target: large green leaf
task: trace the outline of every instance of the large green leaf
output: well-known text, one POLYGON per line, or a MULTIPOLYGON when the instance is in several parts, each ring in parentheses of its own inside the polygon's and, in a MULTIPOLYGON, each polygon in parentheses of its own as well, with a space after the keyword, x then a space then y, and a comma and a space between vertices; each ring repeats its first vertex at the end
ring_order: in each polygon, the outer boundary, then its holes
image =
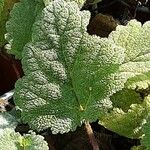
MULTIPOLYGON (((61 133, 68 132, 74 129, 79 125, 86 121, 94 121, 109 109, 112 108, 112 104, 109 98, 113 93, 122 89, 128 78, 150 70, 150 66, 147 66, 150 62, 146 61, 142 63, 137 63, 141 66, 145 68, 140 71, 136 62, 132 62, 133 66, 130 72, 124 67, 126 55, 125 48, 116 45, 112 39, 102 38, 91 36, 86 33, 86 29, 89 19, 89 12, 80 12, 78 5, 74 2, 66 2, 62 0, 56 0, 52 2, 44 9, 40 19, 34 24, 32 41, 24 47, 22 61, 25 76, 16 83, 15 96, 14 96, 16 105, 22 109, 22 119, 26 122, 28 122, 31 127, 38 130, 43 130, 50 126, 53 133, 61 133)), ((147 30, 146 23, 142 28, 138 22, 134 20, 126 27, 133 30, 137 28, 141 28, 141 30, 147 30)), ((115 34, 120 34, 117 30, 115 34)))
POLYGON ((131 73, 136 71, 137 75, 133 77, 128 79, 128 80, 125 84, 125 89, 113 95, 111 98, 114 107, 119 107, 114 109, 111 113, 103 117, 102 120, 100 117, 100 123, 101 123, 106 127, 112 130, 113 131, 125 136, 132 138, 138 138, 142 133, 140 132, 141 128, 141 124, 146 117, 147 117, 148 113, 146 110, 149 109, 149 105, 145 105, 143 106, 142 97, 137 93, 134 91, 143 92, 147 92, 146 96, 149 92, 148 92, 150 80, 149 64, 150 56, 150 49, 148 45, 150 44, 150 27, 149 22, 148 22, 143 25, 143 29, 141 28, 141 24, 138 22, 134 24, 133 25, 132 20, 129 24, 131 23, 132 25, 130 27, 129 25, 125 27, 123 26, 118 26, 116 31, 111 33, 108 38, 111 39, 115 42, 115 44, 124 48, 126 53, 125 58, 124 64, 120 67, 121 70, 125 70, 127 74, 133 74, 131 73), (131 105, 131 108, 128 107, 131 105))
POLYGON ((6 27, 7 31, 6 39, 9 43, 8 47, 7 45, 9 51, 8 52, 15 55, 17 59, 18 58, 21 59, 22 57, 22 51, 25 44, 31 40, 32 31, 32 27, 36 19, 40 14, 42 10, 44 7, 43 1, 41 0, 20 0, 20 2, 16 4, 10 14, 10 18, 8 22, 6 27))
MULTIPOLYGON (((134 69, 135 64, 136 65, 136 71, 140 72, 143 70, 147 70, 149 66, 150 54, 150 46, 149 48, 150 42, 150 29, 149 22, 148 22, 143 25, 143 28, 145 28, 145 30, 142 30, 141 25, 140 23, 135 24, 135 30, 132 30, 132 25, 129 30, 127 27, 118 26, 118 29, 116 33, 112 32, 109 38, 112 38, 115 43, 125 48, 126 58, 125 57, 126 62, 123 67, 123 69, 125 69, 130 72, 135 70, 134 69), (118 36, 117 32, 123 33, 118 36), (140 65, 145 64, 146 61, 147 65, 143 66, 140 65), (124 40, 126 42, 121 42, 124 40), (137 67, 138 68, 140 69, 137 70, 137 67)), ((144 90, 148 88, 149 88, 150 78, 150 72, 146 72, 148 71, 145 72, 134 77, 129 79, 127 83, 126 82, 126 87, 135 90, 144 90)))

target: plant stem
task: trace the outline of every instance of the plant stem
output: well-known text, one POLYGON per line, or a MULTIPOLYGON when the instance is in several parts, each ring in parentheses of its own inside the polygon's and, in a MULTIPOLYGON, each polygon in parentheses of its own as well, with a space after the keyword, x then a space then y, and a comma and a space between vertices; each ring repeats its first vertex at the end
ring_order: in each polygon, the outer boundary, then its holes
POLYGON ((12 62, 12 66, 15 72, 17 79, 21 78, 21 76, 14 62, 13 64, 12 62))
POLYGON ((93 149, 94 150, 99 150, 99 147, 96 139, 94 135, 93 130, 91 127, 90 123, 89 122, 85 122, 85 128, 90 141, 91 145, 93 149))

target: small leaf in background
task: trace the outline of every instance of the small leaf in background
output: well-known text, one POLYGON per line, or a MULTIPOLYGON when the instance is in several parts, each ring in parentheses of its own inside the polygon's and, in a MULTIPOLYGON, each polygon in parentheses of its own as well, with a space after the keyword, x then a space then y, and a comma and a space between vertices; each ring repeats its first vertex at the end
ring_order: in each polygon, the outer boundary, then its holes
POLYGON ((6 32, 6 26, 5 28, 6 22, 7 21, 9 17, 9 13, 12 8, 14 4, 15 3, 19 1, 20 0, 0 0, 0 47, 3 47, 6 43, 4 36, 6 32))
POLYGON ((138 93, 134 90, 128 89, 122 89, 121 91, 117 92, 113 95, 111 96, 111 100, 113 104, 113 107, 116 108, 122 109, 123 111, 127 112, 131 105, 134 104, 142 104, 143 100, 141 97, 140 93, 138 93))
MULTIPOLYGON (((100 119, 99 123, 108 129, 121 135, 124 136, 131 138, 140 138, 142 135, 143 134, 142 129, 143 126, 147 117, 148 113, 150 109, 150 96, 146 97, 143 103, 139 104, 132 104, 126 113, 122 109, 116 108, 105 116, 101 118, 100 119)), ((131 98, 125 97, 123 98, 127 101, 131 98)), ((120 101, 122 100, 121 98, 120 101)))
POLYGON ((149 70, 150 62, 150 50, 149 46, 150 42, 150 36, 149 38, 150 32, 150 22, 146 22, 142 27, 141 23, 137 22, 134 24, 132 24, 135 20, 131 20, 127 26, 118 26, 116 30, 112 32, 109 36, 109 38, 113 40, 116 44, 117 45, 123 47, 125 50, 126 56, 125 54, 125 59, 124 64, 119 68, 123 71, 122 72, 126 71, 126 74, 131 74, 136 72, 137 75, 128 79, 128 80, 125 84, 125 89, 127 92, 122 91, 118 92, 111 97, 112 102, 114 107, 119 107, 113 111, 105 117, 102 120, 104 126, 112 130, 113 131, 125 136, 133 138, 137 138, 141 136, 142 134, 141 132, 143 120, 147 117, 149 109, 149 95, 148 97, 149 91, 149 86, 150 74, 149 70), (131 105, 131 108, 128 107, 131 105))
POLYGON ((105 15, 100 13, 98 14, 93 18, 91 20, 89 23, 89 25, 87 27, 88 33, 91 35, 96 35, 102 37, 108 37, 109 34, 114 30, 115 30, 118 24, 118 22, 111 16, 105 15))
POLYGON ((0 135, 0 149, 3 150, 22 150, 20 149, 29 150, 49 150, 48 145, 46 141, 44 141, 44 137, 43 137, 40 135, 36 135, 34 132, 30 131, 29 134, 26 134, 22 136, 20 133, 16 132, 12 129, 4 129, 3 133, 4 134, 0 135))
POLYGON ((21 0, 20 2, 16 4, 10 14, 10 18, 8 22, 7 23, 6 28, 7 30, 6 39, 9 43, 9 45, 7 45, 8 51, 10 53, 16 56, 16 58, 21 59, 22 57, 22 51, 24 46, 27 42, 31 41, 32 29, 32 27, 36 19, 41 12, 44 7, 43 1, 41 0, 21 0))
POLYGON ((18 123, 15 117, 10 114, 6 112, 4 113, 0 113, 0 135, 2 135, 5 128, 15 129, 18 123))
POLYGON ((3 11, 4 3, 5 0, 1 0, 0 3, 0 19, 3 11))

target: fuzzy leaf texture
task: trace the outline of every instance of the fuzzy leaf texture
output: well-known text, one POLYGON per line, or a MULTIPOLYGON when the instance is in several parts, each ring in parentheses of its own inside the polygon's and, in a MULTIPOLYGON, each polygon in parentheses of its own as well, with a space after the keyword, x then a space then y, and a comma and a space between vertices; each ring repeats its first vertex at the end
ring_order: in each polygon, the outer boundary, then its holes
POLYGON ((49 150, 48 145, 46 141, 44 141, 44 137, 40 136, 41 135, 37 135, 33 132, 30 132, 30 134, 26 134, 22 136, 20 133, 16 132, 12 129, 4 129, 4 131, 2 135, 0 135, 0 150, 49 150))
POLYGON ((126 88, 138 91, 147 91, 148 92, 149 91, 150 79, 150 72, 146 72, 146 73, 139 75, 128 80, 128 81, 125 85, 126 88))
MULTIPOLYGON (((32 42, 28 43, 24 48, 22 56, 23 56, 22 62, 25 75, 22 79, 18 80, 16 84, 14 97, 16 105, 22 109, 22 118, 24 122, 28 122, 31 127, 37 130, 43 130, 50 127, 53 133, 63 133, 75 130, 77 126, 86 121, 94 121, 107 112, 108 109, 112 108, 112 104, 109 98, 113 93, 122 89, 128 78, 133 77, 146 71, 150 70, 149 61, 139 63, 130 61, 129 68, 131 62, 133 65, 132 70, 128 72, 126 64, 127 51, 124 47, 118 46, 114 43, 113 39, 101 38, 95 36, 91 36, 86 33, 86 27, 89 21, 89 12, 80 12, 78 5, 74 2, 66 2, 62 0, 56 0, 52 2, 44 9, 40 19, 34 24, 33 31, 32 42), (139 64, 143 68, 139 70, 139 64)), ((141 32, 147 32, 147 28, 150 24, 148 23, 141 27, 141 24, 134 20, 129 23, 129 25, 124 28, 135 31, 140 27, 139 35, 141 32)), ((120 35, 121 34, 117 29, 116 34, 120 35)))
POLYGON ((146 147, 146 150, 149 150, 150 148, 150 117, 149 117, 146 124, 145 125, 143 130, 144 132, 144 136, 141 142, 142 145, 146 147))
POLYGON ((14 4, 15 3, 19 1, 17 0, 0 0, 0 47, 4 46, 6 42, 4 36, 6 32, 6 26, 5 28, 6 22, 8 19, 10 10, 11 10, 14 4))
POLYGON ((130 73, 135 71, 138 73, 139 71, 139 75, 129 79, 125 86, 126 88, 135 90, 133 89, 139 90, 148 88, 148 86, 150 82, 150 74, 149 70, 150 56, 150 46, 149 48, 150 42, 150 22, 145 23, 143 26, 143 28, 141 28, 141 23, 138 22, 133 25, 134 26, 131 25, 130 27, 126 26, 127 27, 119 26, 118 25, 117 30, 116 32, 112 32, 109 36, 110 39, 114 39, 112 40, 118 45, 124 48, 125 48, 126 57, 125 58, 125 62, 123 66, 120 69, 126 70, 127 73, 130 73), (135 68, 136 70, 133 69, 135 68), (142 71, 145 70, 144 72, 142 71), (133 29, 134 27, 134 31, 133 29))
MULTIPOLYGON (((102 117, 100 119, 99 123, 104 126, 110 130, 119 134, 133 139, 134 138, 140 138, 143 134, 142 128, 145 123, 145 119, 146 120, 150 110, 150 96, 147 96, 142 103, 139 103, 138 101, 140 101, 140 98, 137 97, 137 98, 133 100, 138 100, 137 103, 130 104, 132 105, 128 108, 128 112, 126 109, 125 111, 122 104, 122 108, 114 108, 113 111, 102 117)), ((129 102, 131 97, 133 98, 133 96, 129 96, 129 94, 119 99, 116 100, 125 102, 123 101, 129 102)))
POLYGON ((0 113, 0 135, 3 133, 4 129, 8 128, 13 129, 15 129, 18 123, 16 119, 16 118, 9 114, 10 113, 4 112, 6 113, 0 113))
MULTIPOLYGON (((142 30, 140 23, 137 23, 132 26, 128 27, 118 26, 116 32, 112 32, 109 37, 111 39, 118 45, 126 49, 125 52, 126 54, 125 61, 124 65, 122 65, 124 71, 125 69, 127 73, 134 71, 134 65, 138 74, 138 71, 140 74, 133 77, 128 80, 125 84, 125 89, 119 92, 118 92, 111 97, 111 101, 113 102, 113 106, 116 107, 111 113, 101 118, 100 119, 100 124, 102 124, 107 128, 124 136, 126 136, 130 138, 139 138, 142 134, 141 130, 143 125, 143 123, 142 123, 146 118, 148 114, 149 105, 149 104, 145 105, 145 100, 144 102, 139 94, 134 91, 140 92, 144 92, 146 96, 148 94, 150 79, 150 71, 146 69, 149 67, 150 53, 150 49, 148 45, 150 44, 150 36, 149 38, 150 32, 150 28, 149 21, 142 26, 147 30, 142 30), (146 70, 148 71, 142 72, 141 74, 141 70, 146 70), (134 26, 135 30, 131 30, 134 26), (117 32, 121 33, 119 36, 117 32), (145 64, 144 66, 142 65, 145 64), (131 109, 130 107, 131 104, 131 109)), ((150 98, 149 97, 149 96, 145 98, 146 99, 150 98)))
POLYGON ((41 0, 20 0, 20 2, 16 4, 10 14, 10 18, 8 22, 7 23, 6 28, 7 30, 6 39, 9 43, 7 46, 8 52, 16 56, 16 58, 21 59, 22 57, 22 52, 24 45, 30 41, 31 39, 32 31, 32 27, 34 23, 44 7, 43 1, 41 0))
MULTIPOLYGON (((82 7, 85 1, 86 0, 64 0, 67 1, 71 1, 69 2, 74 1, 79 5, 77 6, 82 7)), ((43 1, 45 5, 45 6, 50 5, 48 4, 54 0, 43 0, 43 1)))

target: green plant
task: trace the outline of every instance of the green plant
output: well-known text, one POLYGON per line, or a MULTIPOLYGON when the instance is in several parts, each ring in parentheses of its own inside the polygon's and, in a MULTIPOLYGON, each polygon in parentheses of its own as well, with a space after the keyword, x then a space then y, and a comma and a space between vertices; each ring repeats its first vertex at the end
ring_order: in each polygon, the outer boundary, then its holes
POLYGON ((46 142, 42 136, 38 135, 37 135, 33 132, 28 132, 31 134, 28 134, 21 136, 22 135, 18 133, 11 129, 4 129, 3 133, 4 134, 0 135, 0 149, 3 150, 7 150, 5 149, 11 150, 9 149, 16 150, 32 150, 30 149, 35 150, 48 150, 48 147, 46 142))
POLYGON ((0 135, 2 135, 4 131, 4 129, 8 128, 11 129, 15 129, 18 123, 17 119, 13 116, 6 112, 4 113, 0 113, 0 135))
POLYGON ((0 146, 0 150, 7 150, 5 149, 11 150, 9 149, 16 150, 48 150, 47 142, 45 140, 44 142, 44 137, 40 136, 41 135, 36 135, 33 131, 29 131, 29 134, 26 134, 22 136, 20 133, 16 132, 15 133, 15 129, 17 125, 19 122, 19 120, 10 114, 6 112, 4 113, 0 113, 0 146))
POLYGON ((150 101, 148 92, 150 80, 150 51, 149 47, 150 43, 150 21, 142 24, 136 20, 132 20, 125 26, 118 25, 115 32, 114 30, 107 39, 89 35, 86 28, 89 22, 90 16, 89 12, 85 11, 81 12, 79 8, 81 3, 59 0, 49 1, 35 0, 21 0, 12 10, 10 16, 11 17, 6 26, 7 30, 6 38, 10 47, 9 52, 21 60, 25 76, 16 82, 14 99, 15 105, 19 107, 21 111, 21 119, 24 123, 28 123, 33 130, 40 131, 50 128, 53 134, 64 133, 76 130, 77 126, 98 120, 99 118, 99 123, 112 130, 122 135, 132 138, 140 138, 143 134, 142 128, 146 121, 149 114, 150 106, 150 101), (145 94, 142 98, 141 93, 145 94))
POLYGON ((146 57, 149 51, 146 46, 150 42, 148 37, 149 21, 142 26, 139 22, 132 20, 126 27, 118 26, 117 30, 110 35, 108 39, 91 36, 86 33, 86 29, 89 19, 89 12, 80 12, 78 7, 74 2, 54 1, 49 4, 43 11, 42 15, 34 25, 32 36, 32 41, 25 46, 22 53, 22 62, 25 76, 16 83, 15 96, 14 96, 16 105, 22 109, 22 119, 30 124, 31 127, 38 130, 42 130, 51 127, 52 133, 63 133, 75 130, 77 126, 87 121, 91 122, 104 115, 107 110, 112 108, 112 104, 109 98, 112 95, 123 88, 128 78, 143 74, 150 70, 149 66, 150 62, 148 58, 141 62, 141 58, 146 57), (142 36, 143 41, 140 42, 142 36), (137 45, 141 42, 140 46, 137 45))
POLYGON ((10 0, 12 1, 8 0, 1 0, 0 3, 0 47, 4 46, 6 42, 5 38, 4 37, 5 32, 6 34, 6 29, 5 24, 6 26, 6 21, 7 21, 9 17, 9 13, 12 8, 14 4, 15 3, 19 1, 17 0, 10 0))
POLYGON ((146 146, 146 150, 149 150, 150 148, 150 120, 148 120, 148 121, 145 125, 143 129, 144 133, 144 136, 142 140, 142 145, 146 146))

